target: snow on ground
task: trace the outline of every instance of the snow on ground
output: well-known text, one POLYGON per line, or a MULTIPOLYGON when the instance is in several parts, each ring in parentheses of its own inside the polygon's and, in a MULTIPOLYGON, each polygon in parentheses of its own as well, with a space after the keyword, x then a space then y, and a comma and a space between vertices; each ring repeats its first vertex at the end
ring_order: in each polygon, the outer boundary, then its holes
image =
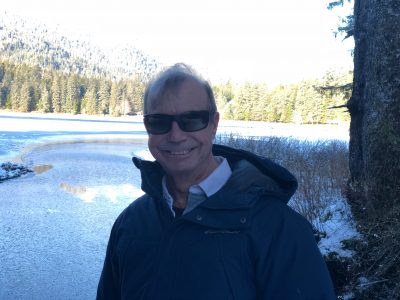
POLYGON ((339 198, 334 200, 336 202, 331 202, 325 210, 324 214, 326 219, 322 225, 326 236, 319 241, 318 245, 322 254, 327 255, 332 252, 336 252, 339 256, 348 258, 352 256, 353 252, 347 249, 343 249, 342 241, 356 238, 360 238, 360 235, 356 229, 356 226, 353 221, 350 207, 343 198, 339 198))
POLYGON ((231 133, 238 133, 242 136, 251 136, 255 137, 266 136, 273 136, 290 138, 294 138, 300 140, 316 141, 317 140, 334 140, 349 141, 349 123, 342 123, 335 125, 325 125, 305 124, 301 125, 297 124, 277 123, 272 123, 252 121, 238 121, 222 120, 219 125, 218 133, 223 135, 231 133))

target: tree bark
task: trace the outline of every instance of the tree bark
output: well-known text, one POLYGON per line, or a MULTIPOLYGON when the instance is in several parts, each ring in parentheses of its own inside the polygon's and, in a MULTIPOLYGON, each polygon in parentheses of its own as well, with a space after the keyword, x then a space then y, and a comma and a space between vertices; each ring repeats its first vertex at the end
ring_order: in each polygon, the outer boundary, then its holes
POLYGON ((349 199, 351 204, 358 208, 358 212, 362 211, 372 218, 380 218, 400 205, 400 0, 355 0, 354 9, 355 26, 354 31, 355 46, 354 55, 354 71, 353 92, 348 104, 351 117, 350 132, 350 171, 351 175, 349 199))

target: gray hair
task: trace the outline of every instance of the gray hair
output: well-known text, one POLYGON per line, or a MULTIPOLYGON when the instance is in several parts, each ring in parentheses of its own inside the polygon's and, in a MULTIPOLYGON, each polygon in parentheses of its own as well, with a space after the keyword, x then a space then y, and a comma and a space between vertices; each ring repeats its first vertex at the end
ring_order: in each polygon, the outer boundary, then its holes
POLYGON ((201 85, 205 90, 209 99, 210 109, 212 113, 217 112, 217 108, 213 92, 211 87, 209 83, 205 80, 193 69, 189 66, 183 63, 179 63, 174 65, 163 70, 150 81, 147 86, 144 95, 144 114, 147 114, 149 110, 150 98, 160 98, 164 95, 166 91, 173 89, 179 88, 185 80, 193 80, 201 85))

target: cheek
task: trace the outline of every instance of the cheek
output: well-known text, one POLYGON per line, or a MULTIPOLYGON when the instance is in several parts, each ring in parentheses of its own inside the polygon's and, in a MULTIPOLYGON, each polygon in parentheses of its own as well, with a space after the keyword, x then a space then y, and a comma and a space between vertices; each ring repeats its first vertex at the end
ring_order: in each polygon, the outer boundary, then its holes
POLYGON ((159 137, 150 135, 148 139, 148 146, 149 150, 153 155, 154 157, 154 153, 157 153, 157 147, 159 144, 160 143, 158 138, 159 137))

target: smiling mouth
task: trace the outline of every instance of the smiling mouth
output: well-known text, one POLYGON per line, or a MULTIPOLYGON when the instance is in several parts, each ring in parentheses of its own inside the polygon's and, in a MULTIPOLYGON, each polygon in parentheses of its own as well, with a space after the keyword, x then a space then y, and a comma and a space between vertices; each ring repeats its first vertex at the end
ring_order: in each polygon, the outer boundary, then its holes
POLYGON ((165 150, 165 153, 166 151, 169 155, 176 156, 182 156, 186 155, 191 152, 194 148, 189 148, 191 149, 179 150, 180 151, 165 150))

